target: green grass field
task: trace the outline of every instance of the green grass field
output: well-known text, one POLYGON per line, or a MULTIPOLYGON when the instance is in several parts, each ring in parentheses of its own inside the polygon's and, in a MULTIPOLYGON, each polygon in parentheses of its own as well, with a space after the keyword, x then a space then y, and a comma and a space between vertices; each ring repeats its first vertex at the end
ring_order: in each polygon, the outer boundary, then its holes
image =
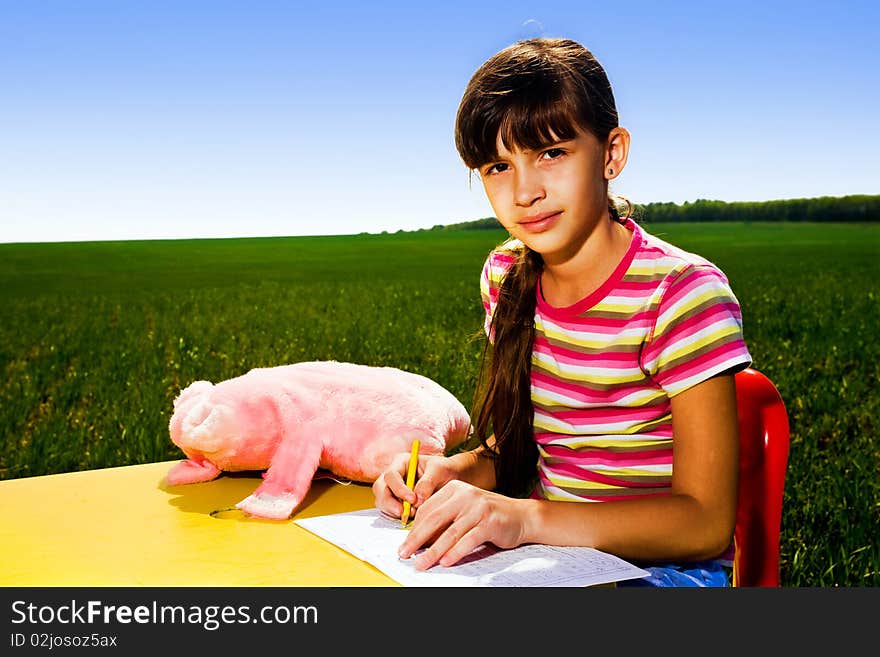
MULTIPOLYGON (((470 407, 480 353, 481 307, 477 282, 484 256, 503 236, 502 232, 462 230, 352 236, 175 241, 0 245, 0 478, 5 479, 180 458, 181 454, 168 438, 167 424, 176 393, 193 380, 230 378, 257 367, 309 360, 340 360, 405 368, 434 378, 470 407)), ((880 422, 880 346, 877 336, 880 302, 880 227, 876 224, 645 224, 659 236, 708 257, 725 270, 743 307, 746 337, 756 366, 776 383, 789 410, 792 438, 782 529, 782 579, 785 586, 880 586, 880 422)))

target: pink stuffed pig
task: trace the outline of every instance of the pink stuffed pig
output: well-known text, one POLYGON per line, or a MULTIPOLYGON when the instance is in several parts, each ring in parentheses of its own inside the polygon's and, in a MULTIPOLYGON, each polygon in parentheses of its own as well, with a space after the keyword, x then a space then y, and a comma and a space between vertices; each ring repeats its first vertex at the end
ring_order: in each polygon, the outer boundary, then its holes
POLYGON ((333 361, 318 361, 255 369, 241 376, 215 384, 198 380, 182 390, 176 399, 169 425, 171 439, 189 458, 173 466, 165 478, 168 485, 210 481, 225 471, 266 470, 263 481, 253 494, 235 505, 251 516, 286 520, 303 500, 319 467, 352 481, 372 482, 387 468, 395 455, 409 452, 412 440, 418 437, 422 454, 439 454, 467 439, 471 425, 467 410, 449 391, 427 377, 389 367, 377 367, 333 361))

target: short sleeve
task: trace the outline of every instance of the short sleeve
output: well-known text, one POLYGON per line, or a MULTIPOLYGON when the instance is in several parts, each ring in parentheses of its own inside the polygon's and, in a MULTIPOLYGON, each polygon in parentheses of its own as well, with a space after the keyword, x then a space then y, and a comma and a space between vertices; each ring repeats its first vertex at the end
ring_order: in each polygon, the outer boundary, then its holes
POLYGON ((645 370, 671 397, 726 370, 738 371, 751 365, 751 358, 744 338, 742 317, 740 305, 723 273, 712 265, 692 265, 677 274, 664 290, 658 306, 655 321, 642 357, 645 370))
POLYGON ((482 269, 480 280, 480 290, 482 302, 485 313, 484 330, 490 341, 494 339, 491 327, 493 314, 497 305, 499 291, 504 278, 516 259, 514 254, 506 250, 496 250, 489 254, 482 269))

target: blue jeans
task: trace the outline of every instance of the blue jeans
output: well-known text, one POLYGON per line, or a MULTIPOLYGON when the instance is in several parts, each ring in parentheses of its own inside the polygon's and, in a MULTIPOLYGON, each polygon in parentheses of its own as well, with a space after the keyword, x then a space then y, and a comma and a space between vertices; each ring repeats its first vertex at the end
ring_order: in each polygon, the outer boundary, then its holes
POLYGON ((617 587, 730 587, 730 581, 726 567, 718 559, 695 563, 646 565, 638 565, 643 569, 649 571, 650 575, 642 578, 621 581, 617 583, 617 587))

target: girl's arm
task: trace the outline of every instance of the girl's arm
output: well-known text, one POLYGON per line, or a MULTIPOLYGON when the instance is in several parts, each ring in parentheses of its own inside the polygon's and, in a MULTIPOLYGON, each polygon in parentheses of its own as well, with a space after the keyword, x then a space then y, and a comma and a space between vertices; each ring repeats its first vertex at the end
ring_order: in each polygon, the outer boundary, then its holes
MULTIPOLYGON (((449 461, 453 463, 460 474, 457 479, 482 489, 490 490, 494 488, 496 483, 494 463, 482 445, 472 450, 459 453, 449 457, 449 461)), ((489 446, 494 444, 494 435, 488 439, 489 446)), ((432 493, 426 492, 422 499, 426 499, 432 493)), ((432 487, 432 491, 437 489, 438 487, 432 487)), ((418 489, 416 493, 422 493, 418 489)))
POLYGON ((563 502, 511 498, 451 481, 423 503, 412 530, 400 548, 400 557, 407 558, 421 547, 431 545, 415 559, 416 568, 425 569, 436 563, 449 567, 485 541, 506 548, 528 543, 593 546, 626 559, 692 561, 716 557, 728 547, 735 526, 738 465, 738 437, 734 375, 727 374, 713 377, 671 398, 673 425, 673 474, 670 494, 657 497, 596 503, 563 502))

